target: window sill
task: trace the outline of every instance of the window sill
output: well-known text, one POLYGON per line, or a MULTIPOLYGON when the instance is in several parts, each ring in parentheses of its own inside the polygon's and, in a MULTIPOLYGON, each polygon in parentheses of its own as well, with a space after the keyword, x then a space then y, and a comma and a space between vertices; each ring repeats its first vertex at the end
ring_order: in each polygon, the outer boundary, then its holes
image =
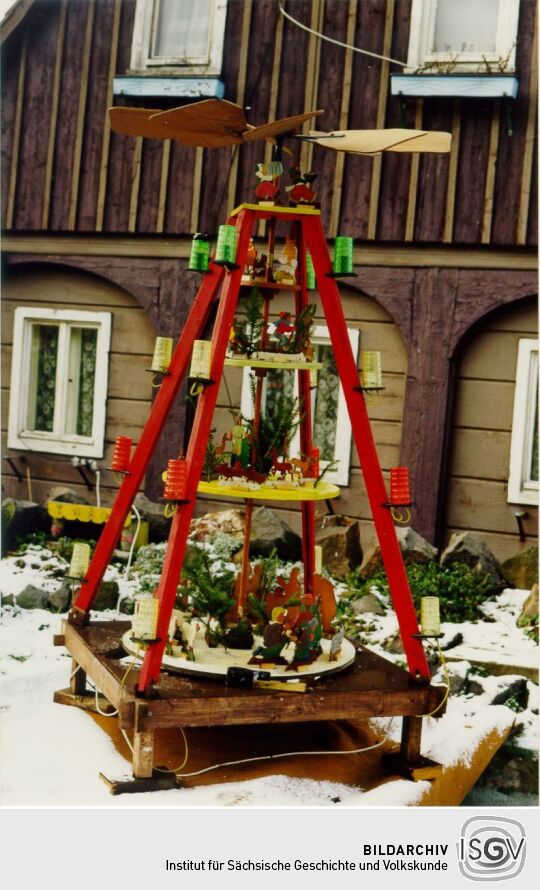
POLYGON ((539 493, 538 488, 523 488, 520 490, 514 490, 510 484, 509 487, 507 502, 512 505, 517 506, 529 506, 538 507, 539 503, 539 493))
POLYGON ((223 98, 225 91, 225 84, 217 77, 163 76, 122 76, 114 78, 113 84, 114 94, 118 96, 147 97, 209 98, 223 98))
POLYGON ((66 436, 62 438, 55 438, 52 434, 22 431, 17 435, 8 437, 8 449, 23 450, 28 453, 45 454, 57 454, 67 456, 77 456, 91 458, 103 458, 104 452, 103 442, 97 442, 92 438, 72 436, 66 436))
POLYGON ((392 74, 391 79, 391 95, 424 97, 429 96, 433 97, 494 98, 502 97, 511 98, 516 98, 518 92, 519 80, 515 75, 495 74, 491 75, 485 74, 392 74))

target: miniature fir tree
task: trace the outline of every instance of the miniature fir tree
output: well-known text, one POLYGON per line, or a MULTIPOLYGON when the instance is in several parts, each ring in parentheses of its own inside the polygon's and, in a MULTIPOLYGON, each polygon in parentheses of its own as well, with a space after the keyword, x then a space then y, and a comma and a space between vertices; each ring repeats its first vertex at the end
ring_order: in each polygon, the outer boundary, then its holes
POLYGON ((260 348, 260 341, 263 324, 263 314, 262 310, 263 300, 259 288, 255 287, 249 289, 249 293, 243 300, 245 316, 234 320, 233 325, 233 334, 230 344, 231 348, 234 353, 250 356, 260 348))

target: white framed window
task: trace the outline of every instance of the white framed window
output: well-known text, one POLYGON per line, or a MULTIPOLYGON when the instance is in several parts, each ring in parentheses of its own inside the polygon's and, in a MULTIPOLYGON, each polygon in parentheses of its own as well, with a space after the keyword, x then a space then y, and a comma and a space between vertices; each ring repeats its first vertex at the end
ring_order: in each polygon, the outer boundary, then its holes
MULTIPOLYGON (((324 480, 342 486, 349 485, 349 477, 352 431, 344 394, 338 377, 328 327, 315 325, 310 341, 314 347, 314 360, 321 363, 323 367, 318 373, 318 384, 311 391, 311 408, 314 446, 320 448, 320 469, 327 467, 329 463, 336 464, 336 468, 325 473, 324 480)), ((269 371, 265 377, 262 398, 263 410, 268 407, 273 396, 272 389, 276 389, 290 398, 298 396, 298 376, 296 371, 277 368, 269 371)), ((241 399, 241 413, 246 418, 253 418, 253 405, 249 378, 251 373, 250 368, 244 368, 241 399)), ((359 344, 359 329, 348 329, 349 339, 354 356, 358 358, 359 344)), ((300 456, 300 436, 298 431, 293 438, 290 448, 290 456, 300 456)))
POLYGON ((539 370, 538 357, 538 340, 528 339, 521 339, 519 343, 512 428, 510 460, 510 469, 508 487, 508 503, 537 505, 539 488, 538 473, 538 374, 539 370))
POLYGON ((413 0, 411 15, 409 46, 406 72, 413 73, 420 69, 425 74, 471 72, 486 74, 512 72, 515 68, 515 55, 519 13, 519 0, 477 0, 473 3, 468 0, 413 0))
POLYGON ((111 313, 18 307, 15 311, 8 434, 8 448, 99 458, 103 457, 111 323, 111 313))
POLYGON ((131 61, 132 73, 145 71, 151 73, 199 76, 204 75, 217 75, 221 73, 226 16, 227 0, 137 0, 135 14, 131 61))

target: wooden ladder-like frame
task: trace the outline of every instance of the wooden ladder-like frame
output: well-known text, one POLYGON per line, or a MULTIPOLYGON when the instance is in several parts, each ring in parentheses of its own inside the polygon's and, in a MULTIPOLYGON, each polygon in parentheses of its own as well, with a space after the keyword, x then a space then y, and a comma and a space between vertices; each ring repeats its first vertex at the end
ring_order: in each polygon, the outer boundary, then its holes
MULTIPOLYGON (((186 501, 178 504, 173 517, 161 578, 156 592, 159 602, 157 641, 147 647, 139 679, 138 692, 145 695, 157 684, 202 470, 231 329, 236 310, 250 240, 259 219, 294 223, 298 253, 298 280, 297 311, 307 306, 306 251, 310 252, 339 376, 343 389, 391 596, 398 620, 409 671, 413 677, 429 681, 430 672, 419 634, 419 628, 401 552, 388 503, 388 498, 355 361, 348 337, 346 323, 326 244, 319 211, 313 208, 265 207, 244 203, 232 213, 228 223, 237 227, 236 267, 227 270, 213 262, 204 278, 176 347, 167 374, 164 378, 105 527, 98 542, 86 576, 74 601, 69 620, 76 625, 85 621, 174 400, 186 375, 194 341, 201 337, 214 303, 218 302, 212 337, 211 379, 199 395, 186 457, 187 472, 186 501)), ((304 575, 307 587, 313 575, 315 534, 313 502, 302 502, 304 575)), ((309 370, 300 370, 300 396, 309 406, 309 370)), ((307 453, 311 435, 309 419, 303 423, 301 448, 307 453)))

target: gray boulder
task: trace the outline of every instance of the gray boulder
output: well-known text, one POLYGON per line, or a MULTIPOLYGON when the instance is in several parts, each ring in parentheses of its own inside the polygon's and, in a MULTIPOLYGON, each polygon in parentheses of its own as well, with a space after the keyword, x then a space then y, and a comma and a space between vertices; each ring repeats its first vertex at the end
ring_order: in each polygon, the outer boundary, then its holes
POLYGON ((471 691, 470 687, 469 678, 470 665, 466 662, 462 663, 459 662, 447 664, 446 668, 448 673, 449 683, 449 690, 451 695, 457 695, 462 692, 471 691))
POLYGON ((48 532, 51 524, 51 519, 45 508, 35 502, 6 498, 2 503, 2 553, 4 554, 16 547, 16 539, 24 537, 34 532, 48 532))
POLYGON ((323 565, 336 578, 345 580, 351 570, 359 566, 362 561, 362 550, 360 542, 360 526, 358 520, 340 515, 324 515, 316 520, 316 543, 322 547, 323 565))
POLYGON ((539 575, 538 571, 539 551, 537 546, 526 548, 520 551, 514 556, 501 563, 500 570, 503 578, 507 581, 510 586, 521 589, 532 589, 535 584, 538 584, 538 579, 539 575))
POLYGON ((48 594, 47 608, 54 612, 62 613, 68 611, 72 601, 72 594, 73 590, 71 582, 64 578, 58 588, 53 592, 48 594))
POLYGON ((169 534, 171 522, 171 518, 166 518, 164 514, 164 505, 161 503, 156 503, 147 498, 144 494, 140 493, 136 496, 134 503, 135 507, 139 510, 142 519, 147 521, 149 525, 149 542, 159 542, 167 540, 169 534))
POLYGON ((234 508, 224 510, 207 513, 199 517, 192 520, 190 530, 190 537, 192 541, 203 542, 209 540, 220 533, 236 539, 243 542, 245 531, 245 510, 234 508))
POLYGON ((482 776, 479 783, 482 787, 495 789, 500 792, 508 794, 516 792, 529 795, 538 793, 538 753, 518 748, 509 743, 500 748, 482 776))
POLYGON ((57 501, 65 503, 88 505, 89 501, 81 494, 65 486, 55 486, 49 490, 46 499, 48 501, 57 501))
POLYGON ((499 688, 497 692, 490 703, 493 705, 506 704, 511 698, 522 709, 526 708, 528 703, 529 695, 527 679, 519 676, 506 675, 500 678, 499 688))
POLYGON ((520 627, 528 627, 538 623, 539 609, 539 588, 538 584, 534 584, 531 591, 524 604, 520 615, 517 621, 517 625, 520 627))
POLYGON ((98 588, 94 601, 91 608, 98 611, 109 609, 115 609, 117 605, 119 594, 119 588, 116 581, 102 581, 98 588))
POLYGON ((354 614, 359 615, 357 614, 369 613, 381 616, 385 614, 385 611, 376 595, 372 593, 369 593, 352 602, 352 610, 354 614))
POLYGON ((253 512, 250 543, 250 556, 268 556, 275 547, 279 557, 284 560, 295 561, 301 559, 301 539, 291 528, 270 509, 266 507, 260 507, 253 512))
MULTIPOLYGON (((421 563, 425 564, 435 559, 438 551, 426 540, 410 527, 397 527, 396 529, 397 537, 405 564, 421 563)), ((366 553, 359 573, 362 578, 372 578, 383 566, 379 543, 375 541, 366 553)))
POLYGON ((473 533, 467 531, 453 534, 446 548, 442 553, 440 561, 441 566, 447 566, 458 563, 467 565, 479 574, 490 574, 496 587, 503 590, 504 582, 499 569, 499 563, 482 539, 473 533))
POLYGON ((128 615, 133 615, 135 607, 135 600, 130 597, 124 597, 120 603, 119 609, 120 613, 128 615))
POLYGON ((48 592, 29 584, 19 593, 16 599, 16 605, 23 609, 46 609, 49 595, 48 592))
POLYGON ((397 633, 390 637, 385 640, 382 645, 385 650, 391 653, 396 654, 404 654, 404 649, 400 632, 398 631, 397 633))

